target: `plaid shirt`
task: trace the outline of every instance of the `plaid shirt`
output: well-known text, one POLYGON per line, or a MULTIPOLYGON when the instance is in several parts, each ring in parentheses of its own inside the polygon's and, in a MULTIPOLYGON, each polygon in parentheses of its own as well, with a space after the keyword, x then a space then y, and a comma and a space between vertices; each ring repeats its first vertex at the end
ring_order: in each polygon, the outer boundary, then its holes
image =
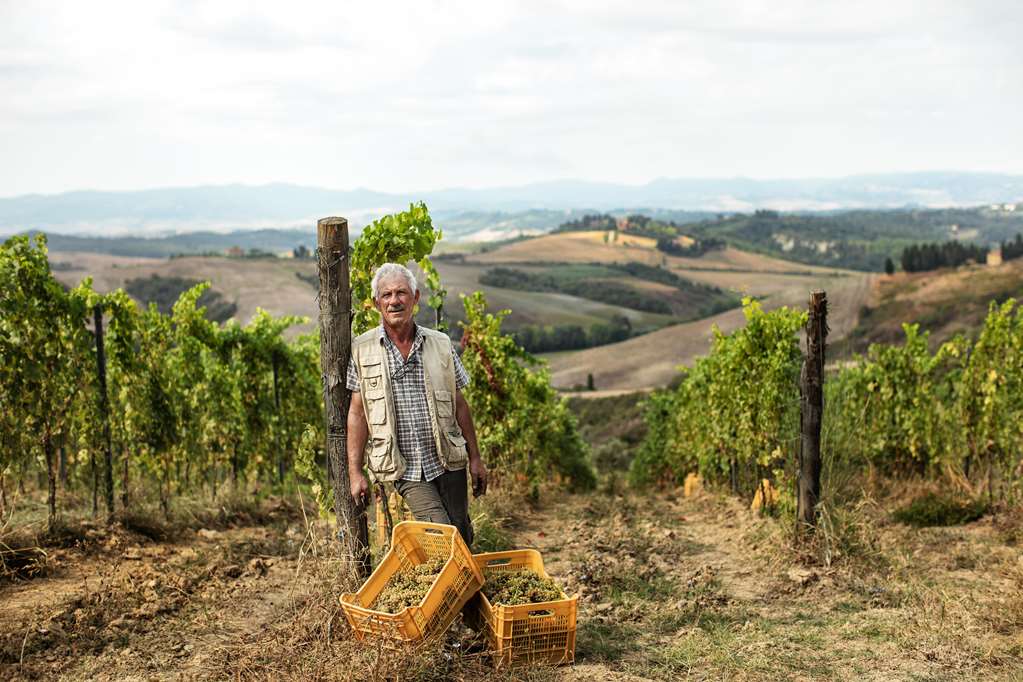
MULTIPOLYGON (((420 328, 416 326, 414 341, 407 359, 403 358, 399 350, 386 334, 381 324, 379 331, 381 342, 385 346, 396 420, 396 428, 399 452, 406 458, 407 467, 402 478, 409 481, 433 480, 445 472, 438 455, 434 439, 426 396, 425 378, 421 356, 421 348, 425 338, 420 328)), ((469 384, 470 379, 452 344, 451 349, 455 378, 456 388, 462 389, 469 384)), ((346 382, 349 390, 358 392, 360 379, 358 365, 350 361, 346 382)))

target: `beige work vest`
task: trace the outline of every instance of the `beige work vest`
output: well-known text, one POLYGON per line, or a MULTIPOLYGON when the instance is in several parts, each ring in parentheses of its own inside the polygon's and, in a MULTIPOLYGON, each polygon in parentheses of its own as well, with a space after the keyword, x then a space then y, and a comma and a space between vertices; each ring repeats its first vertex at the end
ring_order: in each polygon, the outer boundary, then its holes
MULTIPOLYGON (((406 468, 406 460, 399 451, 390 375, 387 363, 387 355, 379 326, 362 334, 352 341, 352 362, 358 366, 361 396, 369 431, 364 457, 372 479, 378 481, 395 481, 401 478, 406 468)), ((464 469, 468 457, 465 439, 455 419, 455 399, 456 389, 450 339, 443 333, 421 327, 424 337, 420 352, 423 365, 427 402, 436 449, 441 463, 446 470, 464 469)))

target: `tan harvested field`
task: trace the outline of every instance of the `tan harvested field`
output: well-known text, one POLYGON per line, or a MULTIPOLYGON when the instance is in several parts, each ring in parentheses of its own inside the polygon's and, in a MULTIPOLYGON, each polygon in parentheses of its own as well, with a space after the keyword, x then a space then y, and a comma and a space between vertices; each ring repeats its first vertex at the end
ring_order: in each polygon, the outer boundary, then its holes
MULTIPOLYGON (((734 309, 709 318, 668 327, 618 343, 589 349, 552 355, 549 360, 553 385, 568 388, 586 383, 588 374, 593 373, 595 386, 600 390, 643 390, 664 386, 676 375, 678 365, 690 365, 695 358, 708 352, 714 325, 727 333, 739 328, 744 322, 742 310, 734 309)), ((829 301, 829 343, 836 344, 848 334, 856 324, 859 310, 869 299, 875 275, 862 275, 822 280, 806 279, 802 286, 793 286, 777 291, 762 303, 767 311, 783 305, 804 307, 810 290, 819 287, 827 290, 829 301)))
POLYGON ((470 262, 490 264, 525 264, 549 262, 609 263, 634 261, 652 265, 665 265, 674 270, 702 269, 739 270, 752 272, 803 273, 811 272, 816 273, 842 272, 838 269, 795 263, 764 255, 742 251, 731 247, 711 252, 700 258, 686 258, 668 255, 656 250, 654 240, 642 237, 621 238, 614 244, 603 242, 604 232, 563 232, 511 243, 489 252, 468 256, 470 262))
POLYGON ((470 261, 489 264, 506 263, 573 262, 619 262, 634 261, 654 265, 662 264, 662 255, 653 248, 653 241, 640 238, 632 238, 626 242, 613 244, 603 243, 604 231, 589 232, 569 232, 543 236, 509 244, 490 252, 473 255, 470 261))
POLYGON ((693 281, 714 286, 745 296, 765 297, 803 286, 818 286, 823 284, 825 289, 833 282, 837 282, 846 277, 861 277, 862 273, 835 276, 782 274, 766 272, 760 273, 725 271, 701 271, 674 269, 675 274, 693 281))

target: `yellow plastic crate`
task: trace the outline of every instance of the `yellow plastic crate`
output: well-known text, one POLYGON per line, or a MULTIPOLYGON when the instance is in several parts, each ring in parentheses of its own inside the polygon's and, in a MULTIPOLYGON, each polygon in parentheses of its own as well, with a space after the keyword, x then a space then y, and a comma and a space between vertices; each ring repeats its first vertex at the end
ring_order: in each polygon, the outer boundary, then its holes
MULTIPOLYGON (((573 663, 576 637, 578 595, 554 601, 511 606, 492 605, 482 591, 470 603, 471 619, 485 633, 498 665, 513 665, 519 663, 543 663, 556 665, 573 663)), ((484 577, 495 572, 528 570, 548 579, 540 553, 532 548, 500 552, 477 554, 472 556, 484 577)))
POLYGON ((378 637, 395 642, 413 642, 442 633, 446 630, 465 604, 479 589, 483 582, 483 574, 474 561, 470 551, 454 526, 421 522, 403 522, 395 525, 391 548, 358 592, 343 594, 340 600, 342 609, 357 638, 378 637), (437 558, 447 558, 446 563, 427 594, 418 606, 409 607, 396 614, 392 614, 371 610, 370 606, 394 574, 437 558))

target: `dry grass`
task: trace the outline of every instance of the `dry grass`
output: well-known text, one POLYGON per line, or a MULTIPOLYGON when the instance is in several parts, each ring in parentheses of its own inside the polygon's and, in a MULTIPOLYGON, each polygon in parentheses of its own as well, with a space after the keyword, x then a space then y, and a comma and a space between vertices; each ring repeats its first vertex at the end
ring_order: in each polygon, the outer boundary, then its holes
POLYGON ((340 610, 338 596, 356 586, 336 554, 328 523, 282 511, 267 524, 184 531, 168 541, 154 541, 136 525, 84 529, 87 542, 53 552, 52 568, 35 580, 0 587, 0 678, 13 679, 161 678, 263 680, 745 679, 1018 679, 1023 666, 1023 565, 1012 541, 1021 517, 1007 510, 963 526, 916 529, 891 521, 890 510, 922 489, 910 483, 878 485, 860 506, 843 505, 823 515, 819 548, 794 547, 790 522, 756 515, 732 498, 706 493, 696 498, 625 493, 567 496, 556 489, 543 490, 538 505, 499 490, 476 513, 509 521, 497 524, 515 546, 540 548, 549 574, 570 594, 580 594, 575 667, 495 670, 470 631, 457 627, 429 645, 398 650, 356 642, 340 610))
POLYGON ((288 605, 257 630, 213 652, 204 677, 208 679, 261 680, 370 680, 374 681, 403 680, 426 682, 445 680, 503 680, 518 679, 541 680, 552 679, 552 671, 540 669, 513 673, 495 670, 474 637, 464 633, 400 648, 391 648, 379 642, 362 643, 354 638, 339 606, 340 594, 358 587, 347 582, 345 568, 337 560, 321 557, 305 563, 302 576, 308 583, 308 594, 288 605))

